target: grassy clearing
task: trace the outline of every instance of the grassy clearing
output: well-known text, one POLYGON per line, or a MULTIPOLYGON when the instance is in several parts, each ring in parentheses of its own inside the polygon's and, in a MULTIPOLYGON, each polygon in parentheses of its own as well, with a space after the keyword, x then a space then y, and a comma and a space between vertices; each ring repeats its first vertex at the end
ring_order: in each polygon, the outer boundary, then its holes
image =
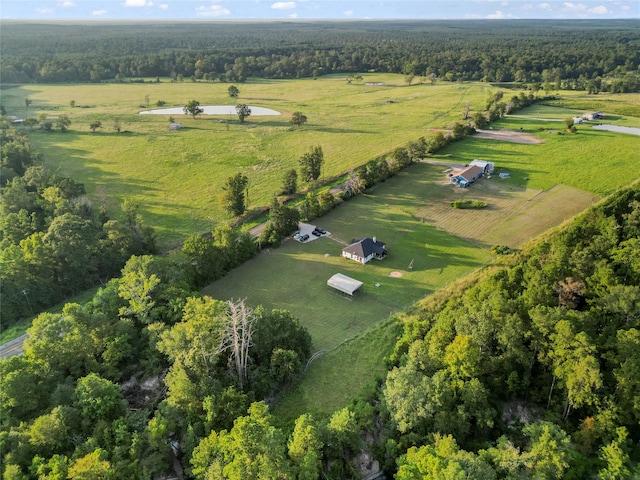
POLYGON ((137 115, 149 94, 149 109, 160 99, 170 106, 181 106, 193 98, 203 104, 231 104, 226 84, 189 83, 115 84, 58 86, 32 85, 3 90, 3 103, 10 114, 24 116, 46 113, 54 121, 59 114, 68 114, 73 123, 68 133, 29 131, 30 139, 38 150, 44 152, 47 164, 83 183, 92 197, 115 208, 125 196, 138 202, 146 222, 156 227, 163 247, 173 246, 189 234, 204 232, 209 228, 209 215, 217 223, 230 220, 217 204, 220 188, 227 177, 241 171, 250 178, 250 207, 266 205, 279 187, 285 170, 297 166, 298 159, 312 146, 322 145, 326 163, 323 175, 327 178, 345 171, 417 138, 430 135, 431 129, 445 127, 458 120, 467 102, 480 108, 492 87, 479 83, 405 86, 402 75, 370 75, 361 83, 346 84, 343 76, 322 77, 317 80, 271 81, 262 80, 239 85, 239 102, 273 109, 283 113, 278 117, 250 117, 241 125, 235 116, 205 117, 173 116, 185 126, 178 132, 167 132, 168 115, 137 115), (292 128, 288 121, 294 111, 302 111, 310 121, 301 128, 292 128), (100 120, 104 126, 94 134, 89 131, 89 122, 100 120), (123 132, 118 134, 112 129, 115 117, 121 121, 123 132), (385 82, 387 86, 366 86, 365 81, 385 82), (27 111, 23 104, 27 96, 33 103, 27 111), (75 101, 76 108, 69 107, 71 99, 75 101))
POLYGON ((511 117, 492 124, 493 129, 507 128, 533 134, 544 141, 536 145, 510 143, 492 140, 472 138, 452 145, 442 152, 453 162, 465 164, 476 158, 494 162, 496 166, 496 173, 507 170, 512 176, 504 182, 509 185, 546 190, 557 184, 562 184, 599 195, 604 196, 640 177, 640 163, 636 161, 638 136, 593 130, 588 124, 577 125, 577 134, 559 134, 565 127, 556 121, 540 120, 548 117, 550 107, 546 107, 542 118, 540 109, 524 109, 517 118, 511 117))
POLYGON ((393 317, 352 340, 327 353, 311 364, 301 381, 276 404, 273 412, 280 423, 292 422, 300 415, 309 411, 317 418, 330 415, 335 411, 348 405, 352 400, 370 388, 374 388, 375 378, 384 378, 388 369, 384 359, 392 353, 397 337, 401 332, 401 324, 393 317))
POLYGON ((486 250, 480 249, 431 226, 422 223, 410 214, 409 210, 415 199, 408 195, 403 201, 396 197, 397 190, 401 189, 407 173, 378 186, 373 194, 355 198, 321 219, 321 225, 331 233, 331 237, 323 237, 306 244, 288 240, 280 248, 267 251, 207 287, 203 292, 217 299, 246 298, 251 305, 261 304, 268 308, 284 308, 294 313, 309 330, 317 350, 330 349, 364 331, 385 318, 490 261, 491 255, 486 250), (382 261, 372 261, 364 266, 341 257, 341 250, 351 239, 373 236, 386 243, 390 254, 382 261), (327 279, 335 273, 342 273, 364 282, 364 286, 353 298, 342 295, 326 285, 327 279))
POLYGON ((581 114, 586 112, 601 111, 607 113, 607 120, 615 120, 616 124, 628 126, 639 126, 640 112, 640 94, 636 93, 626 94, 617 94, 601 93, 597 95, 589 95, 584 92, 562 92, 559 99, 546 102, 550 106, 570 108, 576 110, 581 114))
MULTIPOLYGON (((404 184, 404 195, 414 196, 416 202, 410 213, 421 220, 458 237, 487 248, 495 244, 503 244, 512 247, 520 247, 525 242, 580 212, 599 199, 597 195, 561 185, 546 191, 521 187, 493 175, 490 179, 482 178, 470 187, 463 189, 448 184, 447 173, 452 169, 445 165, 424 163, 411 167, 404 184), (457 201, 464 201, 468 198, 486 203, 488 207, 480 209, 453 209, 450 204, 457 201)), ((441 157, 438 159, 451 161, 450 157, 441 157)))

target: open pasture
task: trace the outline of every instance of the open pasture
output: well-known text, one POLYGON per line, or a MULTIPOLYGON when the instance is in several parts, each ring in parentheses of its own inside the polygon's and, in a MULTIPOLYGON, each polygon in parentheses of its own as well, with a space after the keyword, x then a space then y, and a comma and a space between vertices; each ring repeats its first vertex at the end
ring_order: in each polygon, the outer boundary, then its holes
POLYGON ((114 208, 125 197, 136 201, 146 222, 156 228, 163 247, 171 247, 188 235, 207 231, 210 216, 214 223, 229 221, 228 216, 219 207, 218 198, 222 184, 230 176, 242 171, 250 180, 250 208, 266 205, 281 186, 284 171, 297 166, 299 158, 313 146, 322 146, 325 159, 324 178, 336 175, 423 136, 429 136, 433 128, 445 128, 459 119, 467 102, 477 108, 484 104, 492 87, 479 83, 406 86, 401 75, 366 74, 362 82, 347 83, 343 75, 291 81, 256 80, 237 85, 240 91, 238 102, 272 109, 283 113, 277 117, 248 117, 242 125, 235 116, 201 116, 195 119, 184 115, 173 115, 185 127, 179 131, 168 132, 169 115, 138 115, 140 111, 155 107, 157 101, 164 101, 166 107, 182 106, 194 98, 204 105, 229 104, 229 84, 192 82, 170 83, 71 85, 28 85, 3 90, 3 104, 11 115, 34 116, 44 112, 54 122, 59 114, 67 114, 73 122, 67 133, 25 130, 36 148, 44 153, 48 165, 85 184, 88 192, 95 200, 109 199, 109 207, 114 208), (288 121, 296 110, 308 116, 308 124, 294 129, 288 121), (100 121, 104 127, 92 133, 88 127, 92 121, 100 121), (122 132, 118 134, 113 127, 115 118, 121 122, 122 132), (33 101, 29 109, 25 109, 25 97, 33 101), (383 82, 385 86, 367 85, 367 82, 383 82))
POLYGON ((607 119, 615 119, 616 124, 632 126, 640 126, 640 93, 628 93, 624 94, 600 93, 596 95, 590 95, 585 92, 571 91, 563 91, 558 99, 544 102, 550 106, 567 108, 578 111, 580 113, 601 111, 607 114, 607 119))
MULTIPOLYGON (((504 184, 543 190, 548 190, 558 183, 601 196, 605 196, 640 177, 640 163, 636 161, 638 140, 637 136, 595 130, 587 123, 576 126, 577 134, 565 133, 564 124, 546 117, 542 120, 540 108, 532 107, 523 110, 515 117, 509 117, 492 124, 493 129, 523 130, 538 137, 542 142, 538 144, 519 144, 471 137, 467 140, 453 144, 441 152, 452 162, 466 165, 476 158, 496 163, 496 172, 509 172, 512 178, 504 180, 504 184)), ((553 107, 546 107, 544 114, 549 115, 553 107)), ((640 118, 629 124, 640 124, 640 118)))
POLYGON ((492 257, 486 250, 476 247, 443 231, 422 223, 403 208, 389 204, 403 178, 397 177, 376 188, 374 194, 358 197, 335 209, 318 222, 332 234, 304 244, 294 241, 286 241, 280 248, 267 250, 202 291, 216 299, 246 298, 249 304, 291 310, 311 332, 316 350, 330 349, 366 330, 383 319, 489 262, 492 257), (389 255, 382 261, 373 260, 365 265, 340 257, 342 248, 353 239, 364 236, 376 237, 387 245, 389 255), (327 286, 325 281, 335 273, 342 273, 363 282, 363 287, 352 297, 345 296, 327 286))

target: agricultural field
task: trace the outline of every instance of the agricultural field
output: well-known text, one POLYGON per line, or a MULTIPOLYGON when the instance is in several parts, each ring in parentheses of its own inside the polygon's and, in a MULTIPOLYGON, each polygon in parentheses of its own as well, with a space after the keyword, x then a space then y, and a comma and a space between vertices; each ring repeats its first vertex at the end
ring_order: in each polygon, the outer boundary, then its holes
POLYGON ((282 116, 250 117, 241 125, 236 116, 173 116, 185 126, 181 131, 168 131, 169 115, 138 115, 140 111, 155 108, 158 101, 166 102, 166 107, 183 106, 194 98, 202 105, 226 105, 234 103, 227 92, 230 83, 169 83, 74 85, 32 85, 3 89, 3 103, 9 115, 24 117, 45 113, 53 123, 60 114, 67 114, 73 122, 68 132, 26 131, 37 150, 45 153, 47 164, 84 184, 94 201, 105 202, 113 209, 126 197, 138 203, 145 222, 156 227, 162 247, 171 248, 190 234, 206 232, 211 225, 231 220, 220 208, 218 202, 221 186, 229 176, 242 172, 250 178, 250 208, 265 206, 279 189, 285 169, 297 167, 299 158, 313 146, 322 146, 325 160, 324 178, 335 176, 422 136, 428 137, 435 128, 445 128, 460 119, 464 107, 470 102, 473 110, 483 108, 493 87, 483 83, 415 85, 407 86, 401 75, 369 74, 360 82, 347 83, 344 76, 327 76, 316 79, 278 81, 254 80, 236 86, 241 90, 238 102, 280 111, 282 116), (288 121, 296 110, 308 116, 308 122, 300 128, 293 128, 288 121), (103 127, 92 134, 88 124, 99 120, 103 127), (123 130, 118 134, 113 127, 117 118, 123 130), (382 82, 385 86, 369 86, 366 82, 382 82), (25 108, 26 97, 33 103, 25 108))

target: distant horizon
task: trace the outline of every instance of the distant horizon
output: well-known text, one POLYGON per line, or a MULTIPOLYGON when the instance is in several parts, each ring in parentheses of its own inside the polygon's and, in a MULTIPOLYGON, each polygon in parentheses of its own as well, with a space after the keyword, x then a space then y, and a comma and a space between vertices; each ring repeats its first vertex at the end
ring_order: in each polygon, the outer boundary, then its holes
POLYGON ((3 0, 0 6, 0 21, 64 21, 68 22, 155 21, 169 22, 200 21, 343 21, 441 20, 609 20, 640 19, 640 3, 635 0, 584 0, 578 1, 548 0, 316 0, 279 1, 268 0, 3 0))

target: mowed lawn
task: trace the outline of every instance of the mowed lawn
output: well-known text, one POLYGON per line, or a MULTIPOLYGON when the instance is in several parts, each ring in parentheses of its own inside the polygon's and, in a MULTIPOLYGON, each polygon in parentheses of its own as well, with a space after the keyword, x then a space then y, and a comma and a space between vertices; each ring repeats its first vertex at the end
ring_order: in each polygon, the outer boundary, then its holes
POLYGON ((401 206, 391 204, 396 186, 404 180, 399 176, 376 188, 373 194, 361 196, 343 204, 317 222, 332 234, 304 244, 290 239, 278 248, 262 252, 258 256, 207 287, 203 293, 222 300, 244 298, 251 306, 262 305, 266 308, 287 309, 296 315, 312 336, 315 350, 331 349, 369 328, 383 319, 489 262, 492 258, 488 251, 474 246, 443 231, 422 223, 401 206), (350 240, 364 236, 375 237, 387 245, 389 254, 383 261, 373 260, 364 265, 341 257, 341 250, 350 240), (363 282, 363 287, 352 298, 327 286, 327 281, 334 273, 342 273, 363 282))
POLYGON ((435 129, 447 128, 459 119, 467 102, 477 109, 482 108, 493 87, 480 83, 407 86, 400 75, 366 74, 362 82, 347 83, 344 76, 331 76, 312 79, 279 81, 257 80, 237 85, 240 91, 238 102, 280 111, 282 116, 251 116, 241 125, 235 115, 189 117, 184 115, 173 116, 185 126, 181 131, 168 132, 169 115, 138 115, 141 110, 153 108, 159 99, 169 106, 182 106, 194 98, 204 105, 226 105, 234 103, 228 94, 229 83, 171 83, 72 85, 30 85, 3 90, 3 104, 11 115, 27 117, 45 113, 53 124, 60 114, 68 115, 73 123, 67 133, 24 129, 37 150, 44 153, 47 165, 83 183, 95 202, 105 202, 113 212, 125 197, 136 201, 145 220, 156 228, 163 248, 175 246, 188 235, 208 231, 211 221, 215 224, 232 220, 219 206, 220 189, 228 177, 241 172, 249 177, 249 208, 265 206, 281 187, 284 171, 298 167, 299 158, 315 146, 322 146, 325 162, 322 178, 340 174, 422 136, 429 137, 435 129), (307 125, 295 129, 288 121, 296 110, 308 117, 307 125), (93 133, 88 129, 91 121, 101 121, 102 127, 93 133), (122 132, 114 131, 115 119, 120 120, 122 132), (366 85, 367 82, 383 82, 385 86, 366 85), (33 102, 25 109, 25 97, 33 102), (77 107, 69 107, 72 99, 77 107))

